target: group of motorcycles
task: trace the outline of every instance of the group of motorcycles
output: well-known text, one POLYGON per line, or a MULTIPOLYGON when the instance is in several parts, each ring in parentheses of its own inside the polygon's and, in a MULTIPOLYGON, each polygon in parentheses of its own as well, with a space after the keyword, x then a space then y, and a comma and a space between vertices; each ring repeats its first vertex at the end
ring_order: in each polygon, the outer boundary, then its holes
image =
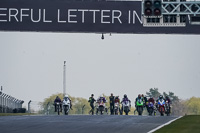
MULTIPOLYGON (((168 101, 163 100, 165 99, 159 100, 154 104, 151 102, 149 102, 145 103, 142 99, 138 99, 136 102, 136 110, 138 113, 138 115, 142 115, 144 110, 144 108, 146 108, 148 112, 149 115, 156 115, 157 110, 159 112, 161 116, 164 116, 165 113, 168 117, 170 114, 170 106, 168 102, 168 101)), ((130 101, 126 101, 122 102, 122 108, 120 108, 120 103, 115 103, 114 110, 113 108, 115 116, 116 115, 120 115, 118 114, 122 115, 123 111, 127 116, 130 111, 131 107, 131 105, 130 101)), ((105 106, 105 102, 104 104, 101 100, 101 102, 97 102, 96 105, 96 115, 101 114, 101 115, 105 113, 108 114, 108 108, 105 106)))
POLYGON ((57 110, 56 111, 58 114, 59 116, 61 111, 62 113, 62 108, 63 110, 65 115, 69 115, 68 114, 70 110, 70 106, 71 108, 70 104, 70 100, 66 97, 65 96, 62 102, 55 102, 55 105, 57 110))
POLYGON ((157 110, 159 112, 161 116, 164 116, 165 113, 168 117, 170 114, 170 106, 167 100, 166 103, 164 99, 159 99, 157 103, 153 104, 152 102, 143 103, 145 102, 141 99, 138 99, 136 102, 136 110, 138 113, 138 115, 142 115, 144 108, 146 107, 149 114, 150 115, 154 115, 152 114, 156 115, 157 110))
MULTIPOLYGON (((120 115, 118 114, 122 115, 123 111, 127 116, 128 114, 129 113, 131 108, 131 104, 130 101, 125 101, 123 102, 122 103, 122 107, 120 110, 120 103, 118 102, 115 103, 113 111, 115 115, 120 115)), ((96 102, 96 106, 95 104, 96 110, 96 115, 100 114, 103 115, 104 113, 108 114, 108 108, 106 107, 104 102, 102 101, 96 102)))
MULTIPOLYGON (((143 99, 137 99, 136 104, 136 110, 138 113, 138 115, 142 115, 145 107, 150 115, 156 115, 156 112, 159 111, 160 115, 163 116, 164 116, 165 113, 168 117, 170 114, 170 106, 168 102, 163 99, 159 99, 154 105, 152 102, 147 102, 145 103, 143 99)), ((129 101, 124 101, 121 103, 122 105, 121 109, 120 107, 120 103, 115 103, 113 111, 115 115, 122 115, 123 113, 124 112, 127 116, 131 109, 131 102, 129 101)), ((68 115, 71 106, 70 105, 70 100, 66 98, 64 98, 62 103, 58 102, 55 102, 58 115, 60 115, 60 112, 62 112, 62 108, 65 115, 68 115)), ((95 106, 96 110, 96 115, 100 114, 103 115, 104 113, 108 114, 108 109, 103 101, 98 101, 95 106)), ((135 114, 135 111, 134 112, 135 114)))

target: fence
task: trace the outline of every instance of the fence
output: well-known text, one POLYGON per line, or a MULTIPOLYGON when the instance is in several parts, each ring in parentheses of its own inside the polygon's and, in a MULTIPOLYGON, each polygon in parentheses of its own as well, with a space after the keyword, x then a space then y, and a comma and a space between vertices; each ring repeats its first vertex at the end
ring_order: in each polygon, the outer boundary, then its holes
POLYGON ((22 108, 22 104, 25 102, 22 100, 20 100, 13 97, 2 92, 0 92, 0 113, 13 113, 15 109, 16 112, 18 110, 16 109, 20 109, 22 108))

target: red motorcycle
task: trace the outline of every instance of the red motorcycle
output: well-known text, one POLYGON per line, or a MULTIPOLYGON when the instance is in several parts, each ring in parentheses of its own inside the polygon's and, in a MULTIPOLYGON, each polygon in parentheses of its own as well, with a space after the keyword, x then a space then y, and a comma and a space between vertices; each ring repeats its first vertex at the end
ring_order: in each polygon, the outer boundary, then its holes
POLYGON ((160 113, 161 116, 164 116, 165 110, 165 103, 164 99, 160 100, 158 102, 158 109, 160 113))

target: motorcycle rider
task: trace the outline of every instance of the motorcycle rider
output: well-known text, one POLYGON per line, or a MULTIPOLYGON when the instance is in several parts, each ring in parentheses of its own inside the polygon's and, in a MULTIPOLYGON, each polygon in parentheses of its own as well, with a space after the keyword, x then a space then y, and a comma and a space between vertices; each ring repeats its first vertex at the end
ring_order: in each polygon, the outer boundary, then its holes
POLYGON ((102 95, 100 95, 100 96, 97 100, 98 103, 102 101, 104 102, 102 103, 106 103, 107 102, 104 96, 102 95))
POLYGON ((160 95, 158 99, 156 101, 156 107, 158 110, 158 101, 162 101, 164 99, 162 95, 160 95))
POLYGON ((56 103, 61 103, 59 104, 60 106, 60 112, 62 112, 62 103, 61 105, 62 102, 60 98, 59 97, 58 95, 54 101, 55 111, 56 113, 57 111, 57 107, 56 103))
MULTIPOLYGON (((124 94, 124 96, 121 102, 122 103, 128 101, 130 102, 130 106, 131 106, 131 102, 128 98, 126 94, 124 94)), ((122 105, 121 112, 122 114, 123 112, 123 107, 122 105)), ((130 108, 129 106, 129 110, 130 112, 130 108)))
MULTIPOLYGON (((103 95, 99 95, 101 96, 97 99, 97 103, 100 104, 102 102, 104 103, 105 109, 106 114, 108 110, 107 109, 105 105, 105 104, 107 101, 103 95)), ((98 109, 97 112, 98 114, 98 109)))
POLYGON ((154 99, 151 95, 149 99, 148 98, 148 103, 152 102, 154 105, 155 103, 154 99))
POLYGON ((65 101, 69 100, 70 102, 70 109, 72 109, 72 104, 71 100, 67 94, 66 94, 63 99, 63 101, 65 101))
POLYGON ((165 99, 163 97, 163 95, 160 95, 157 101, 165 99))
POLYGON ((136 102, 139 100, 137 99, 142 99, 144 101, 141 95, 139 93, 138 96, 135 100, 135 104, 136 106, 136 102))
POLYGON ((118 103, 116 102, 120 103, 120 101, 119 96, 116 96, 115 99, 115 103, 118 103))
MULTIPOLYGON (((153 97, 151 95, 149 99, 148 98, 148 103, 152 102, 154 106, 155 102, 155 101, 153 97)), ((154 115, 155 113, 155 107, 154 109, 154 115)), ((148 109, 148 108, 147 107, 147 109, 148 109)), ((148 111, 149 113, 149 110, 148 111)))
POLYGON ((146 97, 146 95, 145 97, 142 93, 141 97, 142 96, 144 103, 144 107, 146 107, 147 109, 148 112, 148 105, 147 106, 148 102, 147 104, 148 101, 146 97))
POLYGON ((120 104, 120 100, 119 96, 116 96, 114 101, 116 105, 117 102, 119 105, 119 111, 121 115, 120 104))
POLYGON ((166 96, 165 101, 168 101, 169 104, 171 104, 171 100, 170 100, 169 96, 166 96))
POLYGON ((110 110, 112 116, 114 114, 114 110, 115 98, 113 95, 113 94, 112 92, 110 98, 109 96, 110 104, 110 110))
POLYGON ((166 96, 165 101, 166 103, 168 100, 169 105, 169 109, 171 113, 171 108, 170 104, 171 106, 171 101, 169 97, 170 96, 166 96))
MULTIPOLYGON (((143 98, 139 93, 138 96, 135 100, 135 107, 137 107, 137 102, 139 99, 143 99, 141 100, 144 101, 143 98)), ((136 111, 136 110, 135 109, 135 111, 136 111)))
POLYGON ((94 112, 94 103, 96 100, 94 98, 94 94, 91 94, 91 96, 88 101, 89 103, 90 101, 90 104, 91 110, 88 112, 91 113, 91 111, 93 116, 94 112))

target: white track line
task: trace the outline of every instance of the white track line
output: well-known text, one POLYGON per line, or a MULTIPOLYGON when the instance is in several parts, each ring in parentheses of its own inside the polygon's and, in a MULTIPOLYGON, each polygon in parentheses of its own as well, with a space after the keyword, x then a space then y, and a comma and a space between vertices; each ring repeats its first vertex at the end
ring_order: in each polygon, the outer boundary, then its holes
POLYGON ((162 125, 161 125, 158 127, 146 133, 152 133, 161 128, 167 125, 168 125, 174 121, 183 117, 184 116, 180 116, 180 117, 174 119, 162 125))

